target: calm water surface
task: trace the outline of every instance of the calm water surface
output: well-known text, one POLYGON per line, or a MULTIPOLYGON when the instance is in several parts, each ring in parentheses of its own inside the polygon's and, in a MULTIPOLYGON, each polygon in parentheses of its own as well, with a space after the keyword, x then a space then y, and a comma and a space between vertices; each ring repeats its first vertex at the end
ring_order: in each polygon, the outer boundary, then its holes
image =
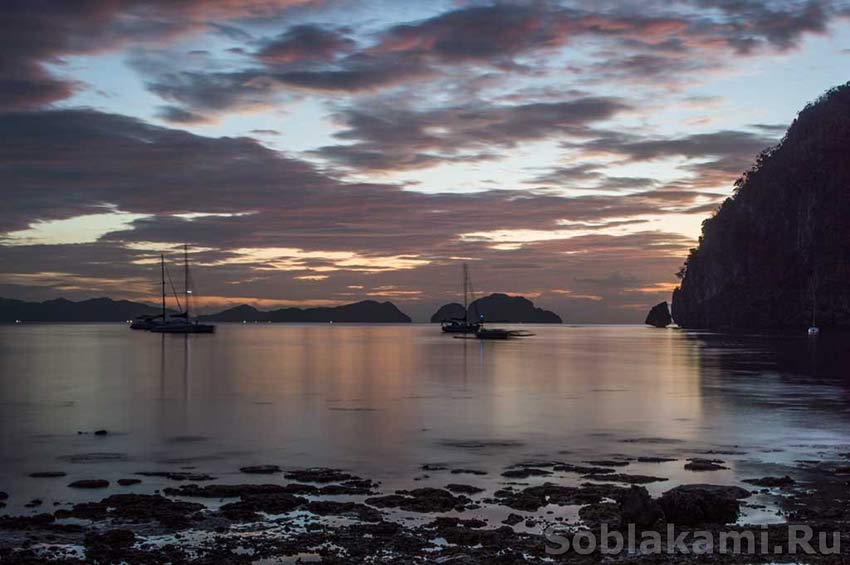
MULTIPOLYGON (((409 485, 425 462, 487 470, 494 481, 505 466, 529 459, 555 459, 573 462, 616 456, 670 456, 680 460, 669 464, 632 464, 627 472, 666 476, 673 481, 649 486, 654 493, 681 482, 733 483, 797 460, 845 448, 850 441, 849 338, 824 336, 815 343, 804 337, 726 336, 626 326, 530 326, 536 337, 500 343, 453 339, 429 325, 372 326, 348 325, 220 325, 216 336, 173 336, 130 331, 124 325, 91 324, 0 326, 0 490, 31 493, 49 500, 71 501, 93 495, 65 488, 68 481, 85 478, 119 479, 138 471, 192 469, 217 475, 221 481, 245 481, 239 466, 272 463, 286 467, 327 466, 345 468, 392 485, 409 485), (699 474, 682 470, 684 457, 720 450, 731 470, 699 474), (32 471, 66 471, 69 477, 53 482, 27 478, 32 471), (100 429, 110 430, 106 438, 83 433, 100 429)), ((164 485, 153 478, 137 488, 151 490, 164 485)))

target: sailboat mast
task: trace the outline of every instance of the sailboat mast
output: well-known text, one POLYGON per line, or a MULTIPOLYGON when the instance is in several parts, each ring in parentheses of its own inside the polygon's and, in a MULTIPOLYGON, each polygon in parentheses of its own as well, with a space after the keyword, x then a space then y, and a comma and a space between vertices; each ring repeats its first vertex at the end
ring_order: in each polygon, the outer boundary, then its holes
POLYGON ((464 305, 464 322, 468 322, 468 266, 465 262, 463 265, 463 283, 464 305))
POLYGON ((813 281, 812 288, 812 324, 811 322, 812 327, 816 327, 816 291, 815 284, 813 281))
POLYGON ((189 307, 190 309, 189 301, 190 297, 189 280, 188 252, 188 245, 184 243, 184 288, 186 305, 185 309, 186 319, 188 323, 189 317, 189 307))
POLYGON ((166 316, 166 288, 165 275, 164 254, 161 254, 161 293, 162 315, 162 321, 165 322, 166 316))

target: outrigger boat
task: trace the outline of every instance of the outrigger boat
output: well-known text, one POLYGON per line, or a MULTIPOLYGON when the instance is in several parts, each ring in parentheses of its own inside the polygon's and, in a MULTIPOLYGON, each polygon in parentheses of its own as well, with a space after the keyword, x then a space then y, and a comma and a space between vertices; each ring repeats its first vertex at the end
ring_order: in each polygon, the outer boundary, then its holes
POLYGON ((164 258, 163 261, 163 276, 162 289, 163 303, 162 322, 156 323, 149 330, 156 333, 173 333, 178 334, 201 333, 215 333, 215 325, 209 324, 204 324, 190 318, 190 300, 192 293, 190 286, 188 254, 188 246, 184 244, 184 285, 185 307, 184 311, 166 318, 165 313, 165 299, 164 258))
POLYGON ((465 262, 463 265, 463 291, 464 301, 463 306, 464 310, 464 314, 463 318, 453 318, 441 321, 441 328, 443 332, 457 334, 468 334, 478 332, 482 324, 477 321, 470 321, 468 315, 468 298, 471 291, 471 284, 468 271, 468 266, 465 262))
POLYGON ((475 337, 482 340, 506 340, 521 337, 529 337, 535 335, 533 333, 521 330, 510 330, 499 328, 484 328, 482 327, 476 332, 475 337))

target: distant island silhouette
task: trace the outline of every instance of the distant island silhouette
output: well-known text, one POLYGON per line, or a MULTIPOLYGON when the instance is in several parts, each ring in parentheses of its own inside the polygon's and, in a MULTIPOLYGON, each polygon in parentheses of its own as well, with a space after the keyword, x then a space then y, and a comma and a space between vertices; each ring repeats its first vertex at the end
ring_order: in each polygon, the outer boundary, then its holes
POLYGON ((681 283, 673 293, 672 316, 676 323, 685 328, 725 329, 774 329, 807 327, 815 318, 818 326, 850 326, 850 162, 850 82, 831 90, 801 111, 780 144, 762 153, 754 166, 737 181, 734 194, 704 223, 699 246, 692 250, 680 272, 681 283))
POLYGON ((411 323, 411 318, 399 309, 391 301, 381 302, 372 300, 365 300, 359 302, 332 307, 297 308, 293 307, 267 311, 262 311, 248 305, 240 305, 215 314, 199 316, 199 320, 219 322, 243 322, 302 323, 314 322, 385 323, 411 323))
MULTIPOLYGON (((469 306, 469 320, 477 320, 482 315, 485 322, 502 323, 562 323, 562 319, 555 313, 535 306, 533 302, 523 296, 512 296, 501 293, 496 293, 473 301, 469 306)), ((457 303, 449 303, 440 307, 431 317, 430 322, 437 323, 454 318, 464 318, 464 306, 457 303)))
MULTIPOLYGON (((0 298, 0 323, 13 323, 17 321, 28 322, 123 322, 139 316, 161 314, 161 307, 125 300, 115 300, 104 297, 75 302, 64 298, 60 298, 39 302, 30 302, 5 298, 0 298)), ((175 313, 172 309, 168 313, 175 313)))
MULTIPOLYGON (((125 300, 118 300, 102 297, 75 302, 64 298, 60 298, 39 302, 30 302, 13 299, 0 298, 0 323, 29 322, 123 322, 139 316, 160 314, 161 307, 125 300)), ((396 307, 392 302, 363 301, 332 307, 302 308, 286 308, 269 311, 262 311, 248 305, 242 305, 213 314, 199 316, 198 320, 225 322, 271 322, 275 323, 310 322, 408 323, 412 319, 396 307)))

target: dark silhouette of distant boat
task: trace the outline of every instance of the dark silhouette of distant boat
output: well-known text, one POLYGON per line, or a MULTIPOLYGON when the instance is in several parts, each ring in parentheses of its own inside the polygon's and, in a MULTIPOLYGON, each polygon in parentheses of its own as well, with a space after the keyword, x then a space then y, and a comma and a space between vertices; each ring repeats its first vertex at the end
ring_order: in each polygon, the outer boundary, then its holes
POLYGON ((190 305, 192 294, 190 282, 188 255, 188 246, 184 244, 184 286, 185 308, 181 313, 165 318, 165 292, 164 269, 164 258, 162 272, 163 270, 162 294, 163 306, 162 321, 155 324, 148 330, 157 333, 170 333, 179 334, 202 333, 215 333, 215 325, 202 323, 191 319, 190 314, 190 305))
POLYGON ((464 298, 463 309, 464 314, 463 318, 457 317, 441 321, 441 328, 444 333, 463 334, 475 333, 479 331, 482 324, 478 321, 470 321, 468 314, 468 297, 471 291, 471 284, 468 271, 468 266, 465 262, 463 265, 463 294, 464 298))

